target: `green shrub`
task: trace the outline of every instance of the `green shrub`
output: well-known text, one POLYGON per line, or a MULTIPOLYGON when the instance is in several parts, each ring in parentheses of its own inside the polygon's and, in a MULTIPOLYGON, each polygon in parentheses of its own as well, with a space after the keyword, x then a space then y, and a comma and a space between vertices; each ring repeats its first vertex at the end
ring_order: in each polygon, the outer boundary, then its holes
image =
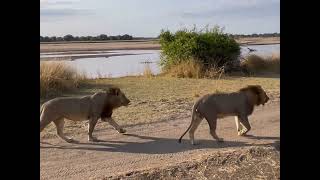
POLYGON ((191 30, 184 29, 180 30, 173 34, 169 31, 162 30, 160 34, 160 42, 162 51, 161 56, 160 64, 163 69, 168 69, 173 66, 188 61, 192 59, 197 61, 206 67, 221 67, 227 65, 231 62, 237 61, 240 54, 240 47, 238 43, 231 37, 223 33, 221 29, 217 26, 211 29, 206 28, 205 31, 197 31, 195 27, 191 30))

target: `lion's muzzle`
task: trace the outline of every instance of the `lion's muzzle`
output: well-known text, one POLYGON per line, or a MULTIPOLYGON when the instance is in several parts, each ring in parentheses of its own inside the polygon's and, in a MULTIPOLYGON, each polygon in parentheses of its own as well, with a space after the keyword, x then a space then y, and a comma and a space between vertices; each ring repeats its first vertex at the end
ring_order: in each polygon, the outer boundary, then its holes
POLYGON ((130 100, 126 100, 123 104, 125 106, 126 106, 130 105, 131 101, 130 100))
POLYGON ((267 96, 266 95, 265 100, 262 104, 262 105, 266 105, 264 104, 268 102, 270 98, 267 96))

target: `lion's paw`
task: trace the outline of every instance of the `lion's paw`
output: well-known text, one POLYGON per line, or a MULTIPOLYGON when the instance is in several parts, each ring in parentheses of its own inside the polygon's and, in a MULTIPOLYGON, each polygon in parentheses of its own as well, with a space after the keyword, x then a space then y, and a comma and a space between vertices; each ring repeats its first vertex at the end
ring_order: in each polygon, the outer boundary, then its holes
POLYGON ((127 132, 126 131, 126 130, 121 128, 121 129, 118 130, 118 132, 122 134, 127 132))
POLYGON ((95 137, 89 137, 88 140, 90 142, 99 142, 99 140, 95 137))

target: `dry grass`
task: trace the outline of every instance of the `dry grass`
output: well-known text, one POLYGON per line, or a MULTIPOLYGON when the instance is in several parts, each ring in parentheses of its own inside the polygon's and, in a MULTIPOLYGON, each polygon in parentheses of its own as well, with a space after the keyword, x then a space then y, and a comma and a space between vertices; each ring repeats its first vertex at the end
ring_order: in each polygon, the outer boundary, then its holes
MULTIPOLYGON (((131 101, 133 103, 129 106, 116 109, 113 115, 116 121, 123 125, 131 125, 169 120, 184 117, 190 116, 192 104, 198 97, 208 93, 219 92, 230 92, 235 91, 249 84, 259 84, 266 90, 272 101, 279 98, 280 90, 280 78, 248 77, 225 77, 216 80, 208 79, 175 78, 164 76, 156 76, 152 78, 144 77, 140 77, 132 77, 114 78, 90 80, 75 93, 63 94, 67 96, 79 96, 92 94, 98 90, 114 85, 120 87, 131 101)), ((69 121, 66 121, 66 132, 74 134, 78 133, 82 134, 86 132, 86 122, 79 122, 73 123, 69 121)), ((53 124, 50 124, 41 135, 47 137, 55 136, 55 128, 53 124)), ((109 125, 99 122, 97 126, 97 130, 105 129, 106 127, 111 128, 109 125)))
POLYGON ((184 62, 183 62, 179 64, 172 67, 164 72, 164 74, 171 77, 184 78, 219 78, 219 80, 224 73, 224 72, 223 68, 220 68, 216 66, 212 66, 211 68, 203 68, 205 67, 201 64, 193 60, 188 61, 184 62))
MULTIPOLYGON (((208 68, 203 65, 195 60, 191 59, 191 60, 183 62, 179 64, 175 65, 164 71, 164 75, 171 77, 184 78, 204 78, 219 79, 226 75, 225 72, 224 67, 213 66, 208 68)), ((239 68, 250 74, 260 74, 271 73, 280 74, 280 54, 273 54, 270 56, 261 56, 254 54, 246 56, 244 61, 242 61, 239 68)), ((228 75, 235 75, 239 72, 228 72, 228 75)))
POLYGON ((184 62, 181 63, 170 68, 171 69, 166 70, 165 74, 171 77, 186 78, 201 78, 203 73, 202 72, 202 65, 191 60, 190 61, 184 62))
POLYGON ((86 79, 84 75, 80 75, 76 70, 66 64, 62 62, 40 62, 40 97, 48 97, 66 92, 74 89, 79 87, 80 84, 86 79))
POLYGON ((267 73, 280 73, 280 56, 276 54, 272 54, 272 56, 268 56, 264 57, 253 54, 246 57, 244 61, 241 64, 242 68, 252 74, 267 73))
POLYGON ((225 75, 224 67, 213 66, 209 68, 204 71, 204 73, 203 77, 208 78, 216 78, 220 79, 221 77, 225 75))
POLYGON ((154 74, 151 69, 149 65, 150 64, 146 64, 143 72, 143 76, 146 77, 151 78, 149 77, 154 77, 154 74))

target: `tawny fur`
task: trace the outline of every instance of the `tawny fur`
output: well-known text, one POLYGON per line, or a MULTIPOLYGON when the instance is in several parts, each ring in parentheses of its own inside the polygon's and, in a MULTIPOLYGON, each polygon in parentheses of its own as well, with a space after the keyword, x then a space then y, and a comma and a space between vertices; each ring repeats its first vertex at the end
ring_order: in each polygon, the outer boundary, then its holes
POLYGON ((269 98, 266 93, 261 86, 257 85, 250 85, 246 87, 241 89, 237 92, 229 93, 225 93, 209 94, 202 97, 197 100, 193 106, 192 113, 192 118, 190 126, 186 130, 179 139, 179 143, 181 143, 181 140, 185 134, 189 131, 189 137, 192 144, 196 144, 194 138, 194 133, 197 128, 204 117, 206 119, 209 125, 210 129, 210 133, 214 139, 220 142, 224 140, 218 137, 216 133, 216 126, 218 118, 222 118, 228 116, 235 116, 236 125, 237 127, 238 135, 244 135, 252 129, 248 120, 248 116, 252 114, 254 110, 254 107, 268 102, 269 98))
POLYGON ((97 140, 92 134, 96 124, 100 117, 102 121, 109 122, 118 132, 123 133, 126 131, 118 125, 112 118, 112 113, 113 109, 123 106, 127 106, 130 102, 123 92, 117 87, 112 87, 105 91, 99 92, 89 96, 79 97, 62 97, 53 99, 48 101, 41 106, 40 113, 40 133, 49 123, 54 122, 57 129, 57 135, 64 140, 68 142, 73 142, 74 140, 70 138, 65 136, 63 132, 64 124, 64 119, 68 119, 74 121, 80 121, 89 120, 88 131, 88 141, 95 141, 97 140))

